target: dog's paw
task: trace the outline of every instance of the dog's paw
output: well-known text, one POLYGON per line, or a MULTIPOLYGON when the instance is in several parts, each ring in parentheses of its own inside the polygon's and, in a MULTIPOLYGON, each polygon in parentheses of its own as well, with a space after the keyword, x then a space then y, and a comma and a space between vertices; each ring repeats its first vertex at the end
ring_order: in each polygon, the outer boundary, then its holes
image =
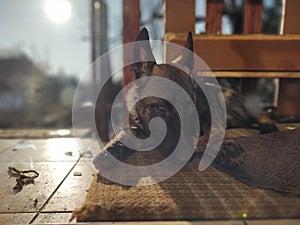
POLYGON ((244 162, 246 158, 246 153, 242 147, 238 144, 233 142, 225 142, 221 147, 220 151, 217 156, 215 162, 217 164, 226 168, 231 168, 241 166, 244 162))
POLYGON ((261 134, 265 134, 269 133, 278 132, 279 130, 275 124, 260 124, 259 126, 260 132, 261 134))
POLYGON ((102 152, 99 153, 95 158, 93 162, 93 163, 98 170, 106 170, 111 168, 117 165, 119 161, 123 161, 125 159, 126 153, 126 149, 127 149, 122 143, 118 142, 113 142, 115 143, 110 143, 106 145, 102 152))
POLYGON ((275 122, 268 117, 264 115, 260 115, 257 119, 256 117, 257 123, 259 125, 260 133, 262 134, 271 133, 279 131, 277 126, 276 126, 275 122))

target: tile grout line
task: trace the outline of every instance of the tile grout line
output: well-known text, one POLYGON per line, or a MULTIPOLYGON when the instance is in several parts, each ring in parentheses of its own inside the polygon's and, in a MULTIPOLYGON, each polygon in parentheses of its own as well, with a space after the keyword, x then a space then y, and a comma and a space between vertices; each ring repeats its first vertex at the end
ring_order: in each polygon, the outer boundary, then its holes
POLYGON ((43 204, 39 209, 34 216, 30 221, 28 224, 32 224, 40 214, 41 212, 49 202, 54 195, 64 182, 71 173, 75 167, 79 162, 82 157, 82 155, 81 153, 73 166, 72 166, 70 170, 62 180, 59 184, 54 190, 43 204))

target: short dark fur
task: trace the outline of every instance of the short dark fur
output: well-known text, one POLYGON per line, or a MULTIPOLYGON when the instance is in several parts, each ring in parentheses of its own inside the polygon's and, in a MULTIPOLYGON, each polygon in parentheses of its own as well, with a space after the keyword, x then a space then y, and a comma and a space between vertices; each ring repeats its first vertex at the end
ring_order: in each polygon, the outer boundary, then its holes
MULTIPOLYGON (((176 67, 168 64, 157 65, 150 46, 148 32, 144 27, 137 37, 133 52, 133 56, 139 62, 132 65, 132 70, 136 79, 144 77, 154 76, 166 78, 175 82, 183 88, 194 101, 197 108, 202 134, 208 135, 210 131, 210 112, 208 103, 202 90, 190 76, 176 67), (147 61, 142 61, 145 54, 153 60, 147 61), (146 44, 141 45, 139 41, 146 41, 146 44)), ((173 106, 165 100, 154 97, 148 97, 139 101, 133 108, 129 109, 130 113, 130 124, 131 130, 138 138, 145 138, 149 136, 150 132, 148 126, 150 120, 154 117, 161 117, 166 122, 168 130, 167 134, 164 140, 158 147, 161 153, 166 157, 171 152, 176 145, 180 132, 180 122, 178 114, 173 106)), ((222 89, 227 109, 227 127, 248 127, 255 123, 259 126, 261 133, 267 133, 277 131, 277 128, 272 120, 266 117, 260 116, 256 117, 249 114, 245 108, 243 96, 231 89, 222 89)), ((121 134, 115 137, 105 148, 115 157, 120 160, 126 159, 133 151, 125 147, 119 140, 121 134)), ((192 53, 193 49, 193 44, 192 35, 189 31, 185 47, 191 51, 190 54, 183 55, 179 63, 188 69, 193 70, 194 58, 192 53)), ((130 90, 127 96, 127 101, 130 102, 134 98, 147 89, 146 84, 145 87, 137 87, 130 90)), ((112 164, 103 165, 104 169, 109 168, 112 164)), ((191 128, 190 134, 193 135, 193 129, 191 128)), ((156 89, 162 91, 161 86, 156 89)), ((165 93, 170 90, 164 88, 165 93)), ((189 106, 183 105, 187 110, 189 106)), ((174 95, 174 93, 168 93, 166 94, 174 95)), ((154 93, 157 90, 150 90, 154 93)), ((126 130, 123 132, 131 132, 126 130)), ((180 102, 180 99, 175 100, 180 102)))

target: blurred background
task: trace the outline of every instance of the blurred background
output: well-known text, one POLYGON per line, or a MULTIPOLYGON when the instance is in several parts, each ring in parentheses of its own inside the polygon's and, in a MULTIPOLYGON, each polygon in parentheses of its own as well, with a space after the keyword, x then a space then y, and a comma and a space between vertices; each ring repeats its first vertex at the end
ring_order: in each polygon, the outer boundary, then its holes
MULTIPOLYGON (((72 127, 72 106, 74 94, 81 76, 84 75, 92 61, 106 51, 123 43, 122 26, 123 0, 28 0, 24 1, 14 0, 0 0, 0 27, 1 31, 0 40, 0 128, 13 128, 72 127)), ((150 33, 151 39, 164 39, 164 0, 140 0, 140 7, 141 13, 140 26, 146 26, 150 33)), ((228 34, 241 33, 243 6, 244 0, 224 0, 225 6, 222 21, 222 34, 228 34)), ((275 34, 280 33, 281 7, 281 0, 263 0, 262 33, 275 34)), ((258 86, 258 91, 265 105, 270 106, 274 105, 274 93, 276 89, 276 79, 260 79, 258 86)), ((205 0, 196 0, 196 17, 195 32, 199 34, 205 33, 205 0)), ((110 82, 110 92, 118 92, 122 86, 122 70, 110 82)), ((238 89, 236 80, 222 80, 224 85, 238 89)), ((90 82, 83 83, 77 89, 89 89, 93 82, 92 76, 90 82)), ((105 104, 110 104, 109 92, 105 104)), ((111 59, 111 64, 116 63, 111 59)))

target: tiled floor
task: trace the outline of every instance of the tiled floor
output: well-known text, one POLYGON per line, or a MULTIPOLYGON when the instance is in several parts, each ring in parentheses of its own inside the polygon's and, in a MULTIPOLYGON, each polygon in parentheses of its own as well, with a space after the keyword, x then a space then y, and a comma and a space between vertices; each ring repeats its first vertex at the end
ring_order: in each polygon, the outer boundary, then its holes
POLYGON ((68 223, 74 209, 80 207, 84 199, 94 171, 90 163, 91 154, 86 159, 79 153, 82 153, 77 144, 75 138, 64 136, 57 138, 50 135, 45 131, 41 132, 42 136, 39 136, 37 131, 30 131, 8 132, 0 131, 0 163, 0 224, 48 223, 68 223), (20 192, 16 193, 12 190, 16 183, 16 178, 8 175, 8 167, 14 167, 20 170, 36 170, 40 175, 34 180, 34 184, 25 185, 20 192), (14 137, 9 137, 12 133, 14 137), (31 137, 29 139, 23 136, 31 137))
MULTIPOLYGON (((28 130, 16 131, 0 131, 0 224, 57 223, 69 223, 72 211, 81 206, 91 181, 94 170, 91 164, 91 161, 94 148, 86 149, 79 148, 71 132, 61 132, 65 135, 60 135, 56 132, 45 131, 41 132, 28 130), (16 184, 16 178, 12 177, 10 178, 7 172, 8 167, 14 167, 20 170, 36 170, 40 175, 35 179, 35 183, 24 186, 20 192, 14 193, 13 188, 16 184), (92 150, 87 154, 81 154, 85 150, 92 150)), ((231 221, 199 222, 166 222, 148 223, 144 222, 140 224, 163 224, 167 225, 172 224, 184 225, 193 224, 203 225, 212 224, 240 225, 244 224, 253 225, 285 224, 292 225, 300 224, 300 219, 294 220, 258 221, 231 221)), ((73 219, 72 223, 76 223, 73 219)))

